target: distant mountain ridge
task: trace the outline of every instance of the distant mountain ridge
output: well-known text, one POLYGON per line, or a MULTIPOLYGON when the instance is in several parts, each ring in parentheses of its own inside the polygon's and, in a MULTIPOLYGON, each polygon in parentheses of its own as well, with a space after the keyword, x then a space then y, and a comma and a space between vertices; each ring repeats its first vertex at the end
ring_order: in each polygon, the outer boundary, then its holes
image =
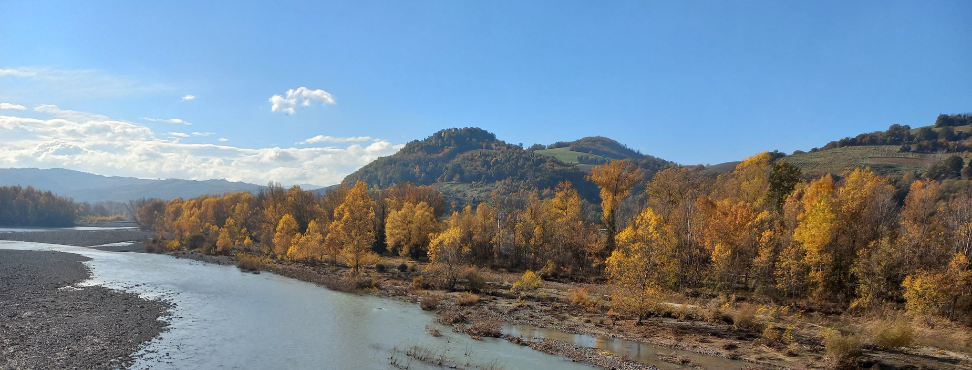
POLYGON ((134 199, 149 198, 172 199, 177 197, 191 198, 206 194, 220 194, 240 191, 257 192, 262 186, 247 183, 222 180, 206 180, 202 181, 174 179, 156 180, 125 177, 111 177, 64 169, 8 168, 0 168, 0 186, 31 186, 39 190, 48 190, 61 196, 69 197, 78 202, 116 201, 123 202, 134 199))

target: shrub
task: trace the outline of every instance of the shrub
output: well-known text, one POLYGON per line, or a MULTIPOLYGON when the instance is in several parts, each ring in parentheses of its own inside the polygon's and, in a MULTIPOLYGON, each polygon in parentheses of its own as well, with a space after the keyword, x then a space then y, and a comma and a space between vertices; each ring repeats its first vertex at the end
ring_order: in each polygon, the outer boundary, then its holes
POLYGON ((386 267, 384 264, 378 263, 374 266, 376 272, 382 273, 386 272, 386 267))
POLYGON ((420 307, 424 310, 428 311, 432 311, 438 308, 441 300, 441 296, 437 294, 432 294, 434 295, 429 295, 423 298, 420 303, 420 307))
POLYGON ((405 263, 400 263, 402 264, 398 265, 397 270, 401 272, 406 272, 408 269, 408 265, 405 263))
POLYGON ((483 290, 486 286, 486 281, 484 277, 475 269, 471 269, 464 276, 468 283, 470 290, 477 292, 483 290))
POLYGON ((377 281, 371 278, 361 278, 355 282, 355 287, 358 289, 376 289, 378 288, 377 281))
POLYGON ((541 270, 538 274, 542 277, 556 277, 559 271, 556 265, 552 260, 548 260, 546 265, 541 270))
POLYGON ((736 329, 744 330, 752 332, 760 332, 762 329, 762 324, 758 321, 756 316, 757 308, 752 305, 746 304, 738 308, 733 316, 733 324, 736 329))
POLYGON ((476 321, 464 331, 469 335, 475 337, 501 337, 501 322, 497 318, 487 317, 476 321))
POLYGON ((474 305, 480 301, 480 297, 474 293, 463 292, 456 300, 456 306, 467 306, 474 305))
POLYGON ((181 247, 181 243, 177 240, 168 240, 170 241, 166 241, 165 245, 167 250, 172 251, 176 251, 180 249, 181 247))
POLYGON ((826 329, 823 334, 824 338, 823 342, 828 355, 838 368, 856 368, 857 363, 862 354, 862 348, 863 344, 860 338, 852 334, 845 335, 834 329, 826 329))
POLYGON ((428 283, 425 282, 424 279, 423 275, 418 275, 413 278, 412 283, 414 289, 424 289, 428 288, 428 283))
POLYGON ((242 254, 237 254, 237 265, 241 270, 246 271, 253 271, 268 270, 270 262, 268 258, 248 254, 244 254, 240 253, 242 254))
POLYGON ((206 238, 203 234, 199 233, 195 233, 188 236, 185 240, 186 247, 191 250, 194 249, 199 249, 204 247, 205 245, 206 238))
POLYGON ((584 288, 571 288, 565 297, 566 301, 574 305, 581 306, 586 306, 589 301, 589 295, 588 291, 584 288))
POLYGON ((540 277, 530 270, 529 270, 524 273, 520 279, 513 283, 512 290, 514 293, 518 293, 529 292, 534 291, 542 287, 543 283, 540 277))
POLYGON ((915 333, 909 322, 905 318, 899 317, 898 318, 887 320, 880 320, 872 323, 870 332, 871 340, 876 346, 887 349, 899 347, 907 347, 911 346, 915 338, 915 333))
POLYGON ((465 323, 467 319, 466 318, 461 311, 452 309, 446 309, 437 311, 437 321, 445 325, 449 325, 465 323))

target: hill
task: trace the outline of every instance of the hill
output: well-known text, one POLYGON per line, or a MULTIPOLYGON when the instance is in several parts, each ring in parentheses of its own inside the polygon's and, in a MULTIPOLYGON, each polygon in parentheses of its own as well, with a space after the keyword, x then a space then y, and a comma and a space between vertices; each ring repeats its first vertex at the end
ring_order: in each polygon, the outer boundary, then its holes
POLYGON ((581 196, 593 202, 599 202, 597 185, 585 180, 584 160, 595 161, 635 154, 638 164, 651 168, 656 165, 668 165, 672 163, 628 150, 613 140, 602 138, 585 138, 593 140, 583 141, 590 153, 569 152, 570 143, 554 153, 539 150, 533 151, 497 139, 493 133, 477 128, 453 128, 437 132, 425 139, 410 142, 396 154, 378 159, 346 177, 345 182, 364 181, 370 185, 389 186, 393 184, 408 181, 421 185, 434 185, 450 199, 462 202, 476 202, 488 199, 492 191, 499 189, 505 192, 525 189, 536 190, 553 189, 560 181, 569 180, 577 189, 581 196), (601 154, 592 154, 596 150, 601 154))
POLYGON ((624 159, 635 163, 649 174, 677 164, 652 156, 643 154, 609 138, 598 136, 594 137, 587 137, 571 142, 559 142, 546 146, 546 149, 536 149, 532 152, 539 154, 556 158, 565 163, 574 165, 579 169, 588 173, 593 166, 617 159, 624 159))
POLYGON ((821 148, 813 148, 808 152, 796 151, 785 160, 798 167, 805 173, 815 175, 830 173, 839 175, 849 171, 856 167, 869 167, 877 173, 884 175, 902 175, 906 173, 922 174, 934 166, 941 164, 947 157, 958 156, 968 163, 972 149, 972 115, 961 114, 957 115, 938 115, 934 125, 912 128, 907 125, 891 125, 888 130, 867 133, 830 142, 821 148))
POLYGON ((51 191, 56 194, 71 198, 77 202, 115 201, 123 202, 133 199, 148 198, 172 199, 177 197, 190 198, 205 194, 220 194, 227 192, 247 191, 254 192, 259 190, 260 186, 241 182, 231 182, 224 180, 208 180, 202 181, 174 179, 159 180, 141 179, 126 177, 110 177, 64 169, 8 168, 0 169, 0 186, 31 186, 39 190, 51 191))

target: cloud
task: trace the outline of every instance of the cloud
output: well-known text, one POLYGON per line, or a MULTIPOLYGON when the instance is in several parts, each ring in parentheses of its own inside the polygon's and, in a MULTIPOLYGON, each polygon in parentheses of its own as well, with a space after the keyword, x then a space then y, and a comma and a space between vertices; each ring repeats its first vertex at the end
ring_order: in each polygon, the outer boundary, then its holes
POLYGON ((81 94, 89 97, 93 95, 121 96, 175 90, 173 86, 157 83, 145 83, 133 78, 113 75, 94 69, 60 69, 33 66, 34 67, 0 68, 0 78, 15 78, 5 82, 7 90, 19 93, 26 91, 48 94, 52 92, 58 93, 81 94))
POLYGON ((219 138, 218 141, 221 142, 226 142, 230 139, 223 138, 219 138))
POLYGON ((26 107, 20 105, 8 103, 0 103, 0 110, 26 110, 26 107))
POLYGON ((181 98, 183 99, 181 100, 185 101, 189 101, 195 99, 195 96, 193 95, 187 95, 181 98))
POLYGON ((154 122, 162 122, 175 124, 179 124, 192 125, 192 123, 187 122, 180 119, 175 118, 171 119, 157 119, 144 117, 141 119, 154 122))
POLYGON ((196 143, 181 143, 180 139, 191 136, 181 132, 157 134, 145 126, 92 113, 64 110, 52 105, 41 105, 34 110, 51 115, 49 119, 42 119, 13 116, 21 111, 7 110, 0 114, 0 167, 65 168, 111 176, 126 176, 144 178, 222 179, 260 184, 273 180, 287 185, 300 184, 329 185, 339 183, 348 174, 380 157, 393 154, 404 146, 379 139, 366 144, 352 143, 346 148, 321 147, 287 148, 240 148, 224 144, 227 140, 221 137, 218 144, 196 143))
POLYGON ((310 106, 314 100, 320 101, 325 105, 332 105, 336 104, 335 100, 331 94, 323 90, 311 90, 301 86, 300 88, 287 90, 286 97, 279 95, 274 95, 268 100, 272 103, 271 112, 284 112, 290 114, 295 114, 295 107, 299 104, 303 106, 310 106))
POLYGON ((200 136, 205 137, 214 134, 213 132, 192 132, 192 135, 195 136, 200 136))
POLYGON ((370 141, 374 139, 368 136, 350 137, 336 137, 321 135, 316 136, 300 142, 295 144, 309 144, 325 142, 333 143, 356 142, 370 141))

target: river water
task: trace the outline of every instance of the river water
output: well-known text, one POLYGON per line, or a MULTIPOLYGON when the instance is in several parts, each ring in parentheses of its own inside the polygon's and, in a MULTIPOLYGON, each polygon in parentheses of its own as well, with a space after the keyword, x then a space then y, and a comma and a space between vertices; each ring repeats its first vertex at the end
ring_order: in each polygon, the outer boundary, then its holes
POLYGON ((106 252, 86 248, 34 243, 0 241, 0 249, 51 250, 82 254, 93 259, 87 263, 92 271, 92 278, 81 285, 99 285, 138 293, 144 297, 165 299, 175 303, 174 315, 166 319, 170 324, 169 330, 153 340, 140 352, 133 369, 391 369, 393 360, 405 369, 437 369, 406 356, 403 352, 414 346, 426 347, 432 356, 443 356, 466 368, 543 369, 588 369, 592 367, 494 338, 475 340, 434 323, 434 316, 416 305, 389 299, 335 292, 304 282, 267 273, 257 274, 244 273, 232 266, 222 266, 152 254, 106 252), (440 329, 442 337, 433 337, 426 332, 426 324, 440 329))

